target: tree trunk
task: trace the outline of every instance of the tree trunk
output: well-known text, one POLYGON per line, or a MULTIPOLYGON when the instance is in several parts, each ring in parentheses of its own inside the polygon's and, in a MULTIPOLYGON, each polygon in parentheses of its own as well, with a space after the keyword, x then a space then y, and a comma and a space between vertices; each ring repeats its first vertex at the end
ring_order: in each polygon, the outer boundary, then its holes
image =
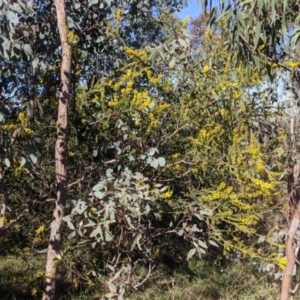
POLYGON ((290 226, 288 232, 286 240, 285 247, 287 259, 287 264, 283 274, 281 293, 281 300, 289 300, 289 291, 294 267, 296 259, 293 246, 293 242, 295 234, 299 226, 300 220, 300 204, 299 183, 298 183, 300 171, 300 165, 296 164, 291 168, 288 180, 289 202, 290 206, 292 210, 292 218, 290 226))
POLYGON ((0 214, 0 228, 4 226, 5 222, 4 223, 5 219, 8 202, 8 196, 6 188, 4 182, 4 178, 2 166, 0 164, 0 187, 3 197, 3 199, 0 214))
POLYGON ((55 202, 55 207, 53 216, 53 220, 51 224, 51 234, 48 249, 46 267, 45 292, 42 299, 45 300, 55 299, 56 275, 57 270, 55 260, 59 251, 61 240, 61 235, 60 231, 62 226, 63 219, 67 198, 67 170, 66 166, 67 154, 67 135, 68 113, 68 107, 70 96, 71 66, 71 47, 67 41, 68 28, 67 27, 67 19, 64 0, 55 0, 56 11, 57 15, 57 21, 62 50, 61 75, 61 81, 58 108, 57 131, 57 138, 55 148, 55 165, 57 189, 57 198, 55 202))

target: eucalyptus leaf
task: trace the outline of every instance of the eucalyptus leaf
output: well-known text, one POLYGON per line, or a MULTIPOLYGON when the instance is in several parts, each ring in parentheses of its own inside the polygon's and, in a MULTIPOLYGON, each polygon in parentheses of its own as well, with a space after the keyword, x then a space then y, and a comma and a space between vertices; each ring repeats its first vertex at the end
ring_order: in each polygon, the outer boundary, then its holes
POLYGON ((165 165, 166 161, 164 157, 159 157, 158 159, 158 163, 160 167, 166 166, 165 165))
POLYGON ((188 260, 193 257, 196 252, 196 249, 194 248, 192 249, 188 252, 187 259, 188 260))
POLYGON ((209 243, 210 244, 216 247, 220 247, 219 246, 214 240, 210 240, 208 241, 209 243))
POLYGON ((71 230, 75 230, 75 228, 73 224, 74 223, 72 223, 69 221, 67 221, 67 224, 68 226, 71 230))
POLYGON ((35 252, 39 254, 43 254, 48 252, 48 248, 46 248, 42 250, 36 250, 35 252))
POLYGON ((8 11, 7 13, 6 11, 6 15, 9 20, 9 22, 11 22, 13 24, 17 24, 19 23, 19 19, 17 14, 16 13, 12 11, 8 11))
POLYGON ((25 44, 23 47, 24 52, 29 56, 32 56, 33 52, 31 46, 29 44, 25 44))
POLYGON ((153 159, 150 164, 150 166, 154 167, 152 168, 157 168, 159 163, 158 164, 158 159, 153 159))
POLYGON ((23 157, 21 158, 20 167, 22 167, 26 164, 27 160, 23 157))
POLYGON ((206 249, 208 248, 206 243, 202 241, 199 239, 198 242, 199 246, 206 249))
POLYGON ((7 165, 5 166, 9 168, 11 165, 10 160, 7 158, 5 158, 4 160, 4 164, 7 165))
POLYGON ((37 162, 37 158, 34 154, 30 154, 29 156, 33 164, 36 164, 37 162))
POLYGON ((89 0, 89 6, 93 5, 98 4, 98 0, 89 0))

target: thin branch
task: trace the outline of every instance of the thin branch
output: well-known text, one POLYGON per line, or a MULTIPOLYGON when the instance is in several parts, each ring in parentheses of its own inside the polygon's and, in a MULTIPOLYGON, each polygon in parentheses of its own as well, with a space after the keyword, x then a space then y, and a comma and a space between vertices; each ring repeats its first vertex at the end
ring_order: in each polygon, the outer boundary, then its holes
POLYGON ((145 278, 139 283, 133 286, 134 289, 136 290, 139 286, 143 285, 150 276, 152 271, 155 267, 155 265, 152 266, 150 262, 148 272, 145 278))
POLYGON ((11 222, 7 224, 0 228, 0 235, 3 235, 5 232, 6 231, 12 226, 19 222, 23 217, 29 214, 29 209, 27 208, 11 222))
POLYGON ((68 189, 73 186, 83 181, 85 177, 84 175, 83 177, 82 177, 74 182, 73 182, 69 184, 68 183, 68 187, 67 185, 68 189))
MULTIPOLYGON (((260 52, 258 52, 259 56, 265 59, 269 62, 277 64, 278 66, 286 70, 291 72, 290 68, 287 67, 279 63, 273 59, 260 52)), ((250 45, 246 40, 245 37, 240 34, 239 37, 243 42, 249 49, 250 51, 251 49, 251 53, 254 49, 255 51, 254 46, 250 45)))
POLYGON ((14 144, 21 131, 21 127, 19 128, 17 128, 13 133, 11 138, 10 147, 14 144))

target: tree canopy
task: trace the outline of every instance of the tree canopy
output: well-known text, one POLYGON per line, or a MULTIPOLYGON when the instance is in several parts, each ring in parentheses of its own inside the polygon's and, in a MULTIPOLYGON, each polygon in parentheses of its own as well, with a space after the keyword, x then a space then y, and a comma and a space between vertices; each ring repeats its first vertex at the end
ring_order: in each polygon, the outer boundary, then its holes
MULTIPOLYGON (((270 216, 279 215, 282 204, 284 170, 291 153, 287 144, 290 134, 287 119, 287 102, 280 101, 273 84, 283 81, 285 88, 289 86, 286 70, 295 76, 298 65, 286 54, 295 49, 284 50, 287 35, 298 21, 294 13, 296 3, 285 1, 245 1, 222 6, 222 11, 212 8, 195 20, 179 20, 173 13, 183 5, 182 1, 55 1, 2 1, 0 20, 0 81, 1 85, 0 112, 0 181, 3 198, 0 227, 2 242, 1 253, 21 253, 27 247, 39 254, 52 253, 51 268, 68 273, 68 279, 74 287, 78 285, 106 289, 105 296, 110 299, 121 299, 144 284, 158 264, 169 262, 174 266, 183 265, 188 259, 251 258, 263 270, 281 275, 286 262, 282 249, 282 233, 270 216), (143 278, 138 276, 140 266, 149 271, 143 278), (59 248, 54 241, 63 242, 59 248), (59 19, 61 10, 66 16, 59 19)), ((42 274, 51 290, 46 290, 45 299, 53 299, 55 274, 46 269, 42 274)), ((291 41, 293 46, 298 41, 297 30, 291 41)), ((43 294, 40 285, 37 293, 43 294)))

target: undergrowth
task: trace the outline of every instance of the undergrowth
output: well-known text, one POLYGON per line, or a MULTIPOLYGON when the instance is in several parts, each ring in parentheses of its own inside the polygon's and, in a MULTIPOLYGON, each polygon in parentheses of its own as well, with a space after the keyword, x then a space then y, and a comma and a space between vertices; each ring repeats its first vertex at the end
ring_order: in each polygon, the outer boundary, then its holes
MULTIPOLYGON (((226 266, 218 266, 207 261, 198 261, 195 259, 190 261, 185 267, 180 267, 175 270, 171 270, 169 266, 159 265, 154 271, 152 275, 139 290, 132 290, 125 297, 125 299, 139 300, 149 299, 158 300, 194 300, 198 299, 209 300, 271 300, 278 299, 280 291, 280 281, 276 281, 271 277, 263 273, 259 273, 251 261, 245 261, 237 260, 232 262, 226 266)), ((9 255, 0 257, 0 288, 2 300, 18 300, 37 299, 41 298, 45 260, 45 256, 28 253, 22 256, 9 255)), ((106 293, 104 286, 99 283, 92 286, 78 286, 68 278, 67 272, 60 272, 58 280, 58 300, 76 299, 81 300, 105 299, 103 295, 106 293)), ((148 270, 140 269, 140 275, 146 274, 148 270)), ((300 299, 299 295, 293 298, 300 299)))

